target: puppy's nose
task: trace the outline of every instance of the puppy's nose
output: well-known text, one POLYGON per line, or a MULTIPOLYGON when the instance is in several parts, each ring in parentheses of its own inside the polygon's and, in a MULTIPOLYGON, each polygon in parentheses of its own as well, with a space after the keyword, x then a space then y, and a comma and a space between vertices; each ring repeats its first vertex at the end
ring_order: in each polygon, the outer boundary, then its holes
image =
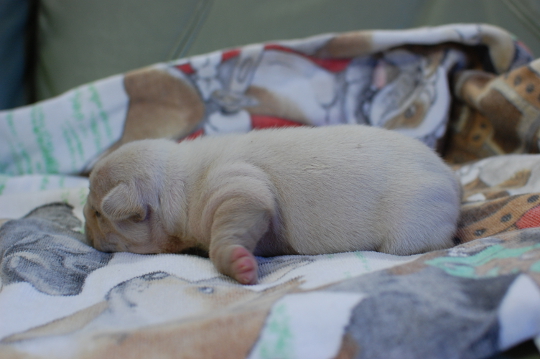
POLYGON ((121 251, 116 244, 112 243, 111 242, 108 238, 101 238, 99 240, 97 239, 96 238, 93 242, 93 247, 98 250, 102 252, 108 253, 112 253, 121 251))
POLYGON ((112 252, 108 246, 105 246, 101 245, 99 241, 94 241, 92 246, 99 251, 108 253, 112 252))
POLYGON ((87 241, 90 246, 94 247, 94 237, 90 228, 87 223, 85 223, 84 230, 85 236, 87 241))

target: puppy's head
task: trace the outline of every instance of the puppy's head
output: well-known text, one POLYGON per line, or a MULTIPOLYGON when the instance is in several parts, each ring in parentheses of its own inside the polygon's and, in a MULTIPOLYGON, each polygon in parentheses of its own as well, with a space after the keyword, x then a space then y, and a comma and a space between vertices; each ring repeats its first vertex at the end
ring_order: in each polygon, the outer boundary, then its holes
POLYGON ((168 235, 160 217, 160 196, 163 186, 164 166, 166 154, 160 141, 152 141, 146 140, 126 144, 98 162, 90 176, 90 191, 84 210, 85 222, 85 232, 89 241, 96 249, 107 252, 125 251, 144 254, 168 252, 172 238, 168 235))

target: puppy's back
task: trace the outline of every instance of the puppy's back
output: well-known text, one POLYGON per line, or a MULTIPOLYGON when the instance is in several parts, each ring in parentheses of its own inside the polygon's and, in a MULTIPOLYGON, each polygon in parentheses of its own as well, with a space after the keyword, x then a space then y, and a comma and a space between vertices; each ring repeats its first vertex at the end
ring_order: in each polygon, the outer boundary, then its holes
POLYGON ((408 254, 451 246, 459 211, 460 193, 459 184, 451 171, 434 152, 418 141, 391 131, 366 126, 334 126, 321 128, 297 128, 255 131, 247 134, 198 139, 178 145, 179 157, 192 174, 204 168, 241 161, 254 165, 265 172, 274 187, 280 216, 277 228, 278 234, 298 253, 311 254, 357 250, 379 250, 396 254, 408 254))

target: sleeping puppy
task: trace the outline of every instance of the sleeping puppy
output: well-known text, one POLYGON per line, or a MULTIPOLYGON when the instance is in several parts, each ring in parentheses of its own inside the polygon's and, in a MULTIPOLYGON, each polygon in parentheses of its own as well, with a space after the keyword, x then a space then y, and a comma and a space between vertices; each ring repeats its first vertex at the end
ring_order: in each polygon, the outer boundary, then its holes
POLYGON ((290 254, 319 254, 361 250, 376 251, 399 255, 408 255, 452 246, 460 207, 461 189, 454 174, 433 151, 418 141, 392 131, 359 125, 313 128, 294 128, 254 131, 244 134, 202 138, 178 143, 166 140, 141 140, 124 145, 97 163, 90 176, 90 191, 85 209, 87 239, 98 249, 106 252, 123 251, 138 253, 180 253, 197 248, 207 252, 218 270, 244 284, 257 283, 257 263, 254 256, 270 256, 290 254))

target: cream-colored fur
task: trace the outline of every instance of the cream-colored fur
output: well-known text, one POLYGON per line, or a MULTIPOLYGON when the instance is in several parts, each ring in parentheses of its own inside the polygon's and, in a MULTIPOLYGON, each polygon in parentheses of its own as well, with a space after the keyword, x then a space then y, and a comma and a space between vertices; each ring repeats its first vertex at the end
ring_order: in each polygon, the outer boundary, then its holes
POLYGON ((453 173, 434 152, 418 141, 389 130, 362 126, 332 126, 317 128, 296 128, 254 131, 246 134, 196 139, 178 144, 167 140, 144 140, 126 144, 96 164, 90 176, 90 192, 85 210, 87 236, 97 249, 108 251, 129 251, 137 253, 178 253, 194 247, 207 251, 219 271, 245 283, 256 283, 257 265, 253 255, 316 254, 360 250, 372 250, 401 255, 413 254, 452 246, 460 207, 461 189, 453 173))

